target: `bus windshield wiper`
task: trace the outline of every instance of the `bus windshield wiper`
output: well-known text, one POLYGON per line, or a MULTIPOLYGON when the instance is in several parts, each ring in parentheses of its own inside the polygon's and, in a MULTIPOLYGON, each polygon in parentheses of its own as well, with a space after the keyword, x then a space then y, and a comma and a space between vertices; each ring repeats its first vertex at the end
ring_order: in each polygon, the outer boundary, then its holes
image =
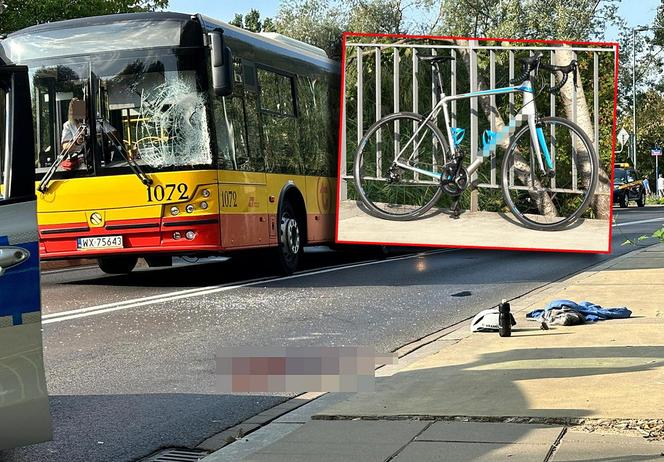
MULTIPOLYGON (((49 185, 52 178, 60 164, 69 156, 72 154, 75 143, 72 141, 67 149, 63 149, 59 155, 57 156, 52 164, 44 175, 37 188, 38 192, 45 193, 48 189, 49 185)), ((77 140, 80 136, 85 136, 87 125, 83 122, 77 130, 75 135, 71 140, 77 140)))
POLYGON ((139 179, 145 186, 149 186, 153 184, 153 180, 142 170, 140 166, 127 151, 123 143, 117 138, 113 132, 103 133, 108 136, 111 141, 126 161, 128 165, 132 171, 139 179))

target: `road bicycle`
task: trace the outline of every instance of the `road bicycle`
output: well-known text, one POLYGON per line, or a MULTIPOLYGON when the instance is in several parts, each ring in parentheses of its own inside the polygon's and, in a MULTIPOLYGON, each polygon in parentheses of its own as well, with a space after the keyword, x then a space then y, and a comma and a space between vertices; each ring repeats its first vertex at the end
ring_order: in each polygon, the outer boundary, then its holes
POLYGON ((575 88, 577 84, 577 63, 574 59, 565 67, 541 62, 541 53, 521 59, 522 74, 509 82, 512 86, 448 96, 444 93, 439 64, 455 57, 439 55, 419 57, 421 61, 429 62, 433 66, 439 100, 428 115, 400 111, 384 117, 370 127, 359 143, 354 164, 354 183, 357 194, 369 213, 380 218, 392 220, 412 220, 421 217, 437 203, 444 193, 453 199, 451 216, 458 219, 460 212, 460 198, 466 189, 477 187, 477 181, 469 181, 485 160, 495 154, 497 146, 509 142, 502 164, 500 186, 505 204, 520 223, 529 228, 539 230, 560 230, 572 224, 582 216, 592 201, 598 181, 598 157, 588 136, 575 122, 559 117, 540 117, 536 109, 533 76, 541 70, 560 75, 558 84, 542 86, 540 92, 558 93, 572 73, 575 88), (474 161, 464 166, 465 155, 461 145, 466 130, 451 126, 448 105, 451 101, 520 92, 523 96, 523 106, 502 130, 495 132, 486 129, 483 135, 483 145, 474 161), (446 137, 436 123, 440 111, 444 114, 446 137))

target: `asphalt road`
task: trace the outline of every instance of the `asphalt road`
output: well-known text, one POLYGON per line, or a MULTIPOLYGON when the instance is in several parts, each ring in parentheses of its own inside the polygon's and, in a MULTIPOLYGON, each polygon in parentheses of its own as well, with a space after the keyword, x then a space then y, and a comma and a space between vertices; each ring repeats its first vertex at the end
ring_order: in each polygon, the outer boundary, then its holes
MULTIPOLYGON (((96 462, 137 460, 165 446, 192 447, 210 436, 286 399, 282 396, 223 395, 214 392, 214 354, 220 347, 247 345, 372 345, 385 352, 469 317, 505 298, 511 298, 612 257, 635 249, 620 244, 664 225, 664 208, 616 210, 612 255, 572 254, 477 250, 440 250, 419 254, 403 253, 384 261, 367 260, 367 256, 315 249, 306 254, 305 271, 288 278, 275 278, 266 271, 260 257, 182 265, 164 269, 141 269, 127 276, 108 276, 94 268, 46 272, 43 277, 45 363, 55 432, 54 441, 26 448, 0 452, 0 460, 9 462, 46 461, 96 462)), ((654 240, 639 242, 645 246, 654 240)))

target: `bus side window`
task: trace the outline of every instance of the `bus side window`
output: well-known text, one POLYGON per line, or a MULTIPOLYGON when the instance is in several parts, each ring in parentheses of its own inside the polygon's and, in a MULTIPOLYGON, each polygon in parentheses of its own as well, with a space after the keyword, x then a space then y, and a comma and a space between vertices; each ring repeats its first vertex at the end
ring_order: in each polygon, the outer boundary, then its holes
POLYGON ((328 165, 327 169, 330 173, 330 176, 336 177, 338 173, 338 169, 337 160, 339 144, 339 133, 338 128, 341 104, 339 98, 340 79, 338 75, 326 75, 325 77, 327 84, 327 110, 323 110, 327 113, 326 137, 328 145, 327 149, 329 154, 327 158, 328 165))
POLYGON ((258 78, 260 107, 266 163, 266 167, 269 172, 278 173, 303 174, 302 159, 300 153, 300 135, 294 97, 294 84, 293 77, 263 68, 257 68, 258 78))
POLYGON ((298 90, 298 108, 300 123, 301 149, 304 157, 306 169, 305 174, 319 176, 332 176, 329 160, 330 156, 335 157, 336 153, 329 153, 329 131, 334 129, 330 126, 330 114, 328 104, 329 83, 323 74, 315 76, 298 76, 297 80, 298 90))
POLYGON ((245 121, 244 98, 244 91, 242 79, 242 64, 239 59, 234 59, 234 83, 232 96, 224 97, 214 97, 214 106, 217 141, 219 152, 219 165, 221 169, 244 170, 252 170, 247 144, 247 133, 245 121))

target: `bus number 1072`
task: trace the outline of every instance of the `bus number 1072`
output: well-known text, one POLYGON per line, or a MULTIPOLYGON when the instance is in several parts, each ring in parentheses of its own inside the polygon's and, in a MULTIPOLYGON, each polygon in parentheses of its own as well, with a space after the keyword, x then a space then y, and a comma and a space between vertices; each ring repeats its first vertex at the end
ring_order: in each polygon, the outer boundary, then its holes
POLYGON ((237 192, 230 190, 221 191, 220 197, 221 201, 221 206, 225 208, 237 208, 237 192))
POLYGON ((188 200, 189 196, 187 195, 188 189, 188 185, 184 183, 177 184, 170 184, 150 186, 147 189, 147 202, 158 202, 176 200, 188 200))

